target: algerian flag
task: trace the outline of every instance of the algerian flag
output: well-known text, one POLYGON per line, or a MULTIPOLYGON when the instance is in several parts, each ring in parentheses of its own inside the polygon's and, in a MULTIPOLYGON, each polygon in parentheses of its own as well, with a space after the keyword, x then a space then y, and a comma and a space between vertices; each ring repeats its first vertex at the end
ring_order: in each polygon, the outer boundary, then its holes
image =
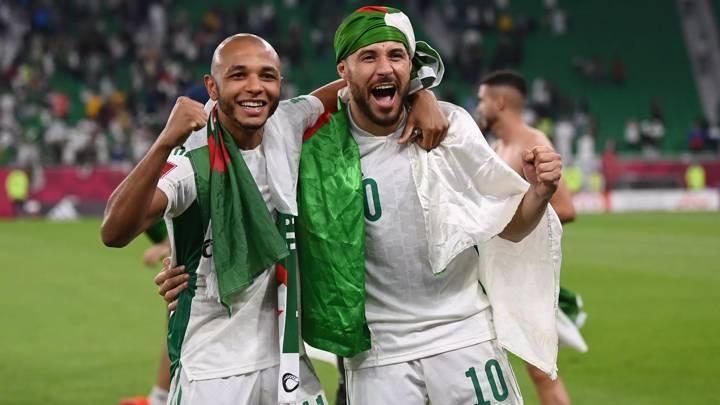
POLYGON ((208 207, 203 214, 204 222, 210 219, 212 224, 213 248, 213 259, 217 278, 220 301, 230 310, 232 295, 241 291, 252 283, 256 277, 272 265, 289 254, 287 245, 278 232, 258 188, 233 139, 222 126, 218 117, 217 105, 212 111, 208 124, 207 138, 210 168, 209 184, 202 184, 195 175, 200 207, 208 207))

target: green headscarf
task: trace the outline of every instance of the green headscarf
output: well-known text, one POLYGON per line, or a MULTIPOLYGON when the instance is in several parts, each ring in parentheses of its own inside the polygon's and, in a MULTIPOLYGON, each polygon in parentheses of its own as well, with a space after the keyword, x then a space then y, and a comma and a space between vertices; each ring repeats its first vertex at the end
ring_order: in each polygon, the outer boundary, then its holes
POLYGON ((366 6, 355 11, 342 22, 335 33, 334 46, 336 57, 336 63, 338 63, 361 48, 378 42, 393 41, 402 43, 406 47, 414 65, 411 73, 410 94, 423 88, 427 89, 439 84, 444 73, 444 67, 440 56, 437 51, 421 40, 416 42, 412 25, 406 15, 396 8, 373 6, 366 6))

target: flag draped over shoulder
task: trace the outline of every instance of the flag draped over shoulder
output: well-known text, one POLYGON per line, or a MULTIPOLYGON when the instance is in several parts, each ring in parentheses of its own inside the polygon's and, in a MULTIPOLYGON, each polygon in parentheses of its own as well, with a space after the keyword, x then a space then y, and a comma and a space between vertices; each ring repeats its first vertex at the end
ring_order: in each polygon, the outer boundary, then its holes
POLYGON ((370 335, 365 316, 365 228, 363 212, 362 177, 358 145, 350 135, 347 112, 344 106, 338 111, 324 114, 315 126, 306 132, 306 141, 303 145, 300 163, 297 230, 298 254, 301 269, 302 327, 303 338, 312 346, 346 357, 350 357, 370 348, 370 335))
POLYGON ((232 137, 222 126, 218 118, 218 110, 217 105, 211 112, 207 128, 207 147, 194 150, 189 156, 194 168, 198 199, 204 230, 212 220, 213 260, 217 277, 219 294, 222 304, 230 310, 232 295, 241 291, 252 283, 254 279, 266 269, 289 254, 285 240, 281 237, 259 190, 232 137))
MULTIPOLYGON (((351 135, 347 107, 339 101, 339 109, 322 115, 315 125, 306 132, 301 155, 298 194, 298 218, 296 226, 301 279, 302 319, 302 337, 312 346, 349 358, 371 347, 370 333, 365 315, 365 235, 364 206, 359 148, 351 135)), ((338 63, 361 48, 378 42, 395 41, 404 44, 413 62, 410 92, 437 85, 443 77, 444 68, 439 54, 425 43, 416 42, 410 22, 406 15, 396 9, 381 7, 362 7, 346 18, 336 31, 334 44, 338 63)))

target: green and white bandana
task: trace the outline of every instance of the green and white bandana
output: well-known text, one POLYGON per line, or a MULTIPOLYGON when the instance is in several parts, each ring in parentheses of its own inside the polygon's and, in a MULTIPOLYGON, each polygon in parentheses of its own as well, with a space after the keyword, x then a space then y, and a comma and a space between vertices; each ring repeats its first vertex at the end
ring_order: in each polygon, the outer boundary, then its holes
POLYGON ((408 17, 398 9, 378 6, 367 6, 358 9, 347 17, 338 28, 335 34, 334 45, 336 56, 336 63, 338 63, 361 48, 375 43, 387 41, 395 41, 404 44, 412 60, 413 66, 411 74, 410 94, 424 88, 427 89, 435 86, 441 82, 444 72, 444 65, 438 52, 423 41, 416 41, 412 25, 408 17))

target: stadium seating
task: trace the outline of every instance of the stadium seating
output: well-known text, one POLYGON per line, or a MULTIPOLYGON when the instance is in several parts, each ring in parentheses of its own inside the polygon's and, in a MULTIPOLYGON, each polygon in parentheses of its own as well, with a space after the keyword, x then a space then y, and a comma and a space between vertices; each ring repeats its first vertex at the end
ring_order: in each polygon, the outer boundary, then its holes
MULTIPOLYGON (((587 100, 590 115, 599 121, 598 153, 606 138, 614 138, 622 151, 624 126, 629 117, 640 119, 649 117, 651 104, 654 100, 664 111, 666 131, 663 150, 667 153, 687 150, 687 134, 693 121, 702 115, 678 16, 675 2, 658 2, 649 0, 631 2, 571 1, 559 2, 568 14, 568 32, 563 35, 554 35, 543 20, 546 12, 541 1, 511 1, 507 12, 517 19, 527 15, 537 20, 537 28, 524 37, 522 64, 507 66, 523 72, 530 81, 536 77, 545 77, 564 95, 576 100, 581 98, 587 100), (573 60, 579 57, 600 59, 604 67, 603 77, 595 81, 580 74, 573 67, 573 60), (619 57, 624 61, 626 76, 625 85, 614 85, 609 77, 612 62, 619 57)), ((490 31, 484 34, 485 54, 492 55, 497 45, 499 34, 495 31, 490 31)), ((469 96, 474 89, 460 83, 451 84, 461 98, 469 96)), ((456 75, 450 75, 450 79, 456 79, 456 75)))
MULTIPOLYGON (((555 2, 567 12, 567 33, 554 35, 547 22, 547 12, 541 0, 469 1, 431 1, 397 2, 414 20, 418 38, 435 43, 446 41, 456 42, 470 26, 463 18, 464 6, 495 7, 496 16, 493 25, 482 27, 481 62, 470 76, 463 73, 452 55, 446 55, 447 75, 437 94, 470 109, 474 107, 478 78, 492 67, 507 67, 519 70, 531 81, 539 77, 547 79, 565 101, 561 113, 577 105, 587 105, 589 116, 598 122, 598 138, 594 146, 600 154, 607 139, 614 139, 619 152, 624 152, 623 133, 626 121, 632 116, 640 120, 649 117, 651 103, 657 104, 664 114, 666 133, 660 145, 665 154, 675 154, 689 150, 687 135, 693 121, 702 115, 685 47, 675 2, 636 1, 632 2, 570 1, 555 2), (517 42, 518 60, 493 63, 494 56, 507 37, 517 42), (435 9, 450 29, 451 39, 438 37, 429 26, 430 8, 435 9), (582 58, 599 62, 602 67, 595 80, 580 73, 572 64, 582 58), (618 86, 610 79, 614 60, 622 60, 626 71, 624 84, 618 86), (453 6, 457 10, 454 21, 444 13, 453 6), (507 9, 496 9, 502 3, 507 3, 507 9), (510 31, 505 36, 500 33, 503 28, 510 31)), ((332 49, 334 29, 344 13, 360 5, 357 1, 293 0, 270 2, 217 0, 205 2, 180 0, 170 3, 166 11, 171 32, 178 21, 186 21, 194 42, 203 37, 219 38, 237 31, 257 32, 274 44, 284 59, 286 97, 307 92, 337 77, 332 49)), ((123 92, 133 125, 144 118, 155 132, 162 126, 164 111, 173 99, 169 94, 158 97, 158 89, 146 86, 133 89, 133 68, 129 62, 117 63, 107 58, 100 61, 101 71, 109 73, 117 89, 123 92), (147 111, 158 111, 155 116, 142 115, 147 111)), ((24 95, 20 103, 43 105, 46 91, 65 93, 69 101, 65 121, 72 126, 87 115, 85 91, 99 92, 100 82, 67 70, 58 53, 56 66, 46 88, 40 87, 36 94, 24 95)), ((22 129, 10 146, 0 143, 0 166, 16 163, 17 150, 23 139, 41 144, 42 164, 60 164, 43 138, 48 127, 40 114, 26 113, 18 119, 22 129)), ((101 5, 94 29, 88 31, 84 24, 66 24, 67 35, 82 38, 103 37, 87 43, 107 48, 109 35, 123 32, 125 21, 107 5, 101 5)), ((205 46, 195 60, 178 62, 182 74, 171 83, 179 92, 198 82, 207 68, 210 46, 205 46)), ((101 133, 110 149, 119 142, 103 123, 101 133)), ((126 144, 118 159, 131 163, 135 158, 126 144)), ((19 68, 37 69, 30 58, 23 56, 19 68)), ((160 60, 175 61, 178 57, 168 50, 160 60)), ((720 0, 714 0, 715 10, 720 22, 720 0)), ((33 35, 25 35, 26 47, 31 45, 33 35)), ((129 55, 136 60, 146 55, 129 55)))

